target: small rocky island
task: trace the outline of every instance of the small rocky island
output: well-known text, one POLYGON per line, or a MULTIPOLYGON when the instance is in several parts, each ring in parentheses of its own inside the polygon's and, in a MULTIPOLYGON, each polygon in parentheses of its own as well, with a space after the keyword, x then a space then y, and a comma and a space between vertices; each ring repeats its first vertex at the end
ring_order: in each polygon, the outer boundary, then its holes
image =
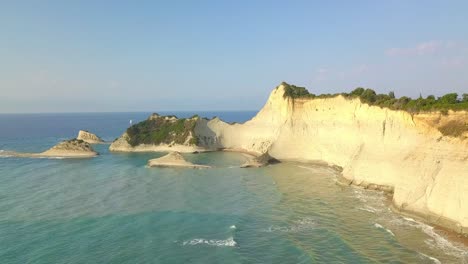
POLYGON ((204 168, 210 168, 210 166, 204 165, 194 164, 185 160, 183 156, 178 152, 170 152, 170 153, 162 157, 154 159, 149 160, 148 162, 148 166, 151 167, 170 167, 189 168, 201 169, 204 168))
POLYGON ((49 149, 43 152, 39 153, 23 153, 11 151, 2 152, 4 156, 22 157, 31 158, 50 158, 54 157, 73 158, 85 158, 94 157, 98 155, 94 150, 89 143, 79 139, 73 139, 67 140, 61 142, 49 149))

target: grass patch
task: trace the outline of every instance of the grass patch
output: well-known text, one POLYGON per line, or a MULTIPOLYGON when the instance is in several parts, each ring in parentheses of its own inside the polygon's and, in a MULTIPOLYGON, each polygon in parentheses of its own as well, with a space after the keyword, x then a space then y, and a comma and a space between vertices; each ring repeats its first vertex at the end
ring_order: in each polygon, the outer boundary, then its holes
POLYGON ((468 123, 453 120, 438 128, 438 129, 443 135, 448 136, 458 137, 462 135, 464 133, 468 131, 468 123))

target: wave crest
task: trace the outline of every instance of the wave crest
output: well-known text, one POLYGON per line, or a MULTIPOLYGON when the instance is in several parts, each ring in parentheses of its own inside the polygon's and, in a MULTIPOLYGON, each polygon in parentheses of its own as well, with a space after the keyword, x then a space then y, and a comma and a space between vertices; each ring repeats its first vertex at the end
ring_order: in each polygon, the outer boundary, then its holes
POLYGON ((184 246, 190 245, 191 246, 203 244, 202 245, 216 246, 219 247, 235 247, 237 244, 233 238, 234 237, 230 237, 229 239, 223 240, 209 239, 197 238, 190 240, 185 241, 181 244, 184 246))

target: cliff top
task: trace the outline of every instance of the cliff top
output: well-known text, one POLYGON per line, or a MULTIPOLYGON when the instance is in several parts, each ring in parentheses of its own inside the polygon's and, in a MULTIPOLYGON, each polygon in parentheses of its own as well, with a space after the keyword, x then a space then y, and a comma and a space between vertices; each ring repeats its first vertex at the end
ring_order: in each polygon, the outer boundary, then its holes
POLYGON ((358 98, 363 103, 364 103, 394 110, 403 110, 412 113, 436 111, 446 114, 449 110, 458 111, 463 110, 468 111, 468 93, 465 93, 459 98, 457 93, 450 93, 437 98, 431 94, 425 98, 419 97, 418 99, 414 99, 404 96, 396 99, 394 92, 390 92, 387 94, 377 94, 373 89, 359 87, 348 93, 326 94, 316 95, 308 91, 305 87, 301 87, 282 82, 276 89, 282 86, 284 89, 284 98, 307 98, 311 99, 318 98, 332 98, 340 95, 348 99, 358 98))

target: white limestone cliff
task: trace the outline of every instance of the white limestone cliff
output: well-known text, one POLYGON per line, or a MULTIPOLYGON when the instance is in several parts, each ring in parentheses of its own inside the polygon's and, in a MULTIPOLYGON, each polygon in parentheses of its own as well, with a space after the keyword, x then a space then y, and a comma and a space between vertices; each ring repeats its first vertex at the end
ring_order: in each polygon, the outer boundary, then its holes
POLYGON ((285 86, 281 85, 273 90, 266 104, 254 118, 242 124, 229 124, 217 118, 210 120, 199 118, 193 132, 198 139, 198 148, 205 150, 227 149, 259 154, 267 153, 277 160, 314 161, 322 161, 341 167, 344 182, 363 186, 369 188, 377 188, 393 191, 393 204, 395 210, 418 216, 429 222, 446 227, 464 234, 468 234, 468 141, 466 134, 459 137, 442 136, 436 126, 453 117, 466 123, 468 119, 467 111, 451 112, 446 116, 436 113, 429 113, 413 115, 404 111, 397 111, 361 103, 360 99, 351 99, 340 96, 329 98, 295 98, 285 97, 285 86))

